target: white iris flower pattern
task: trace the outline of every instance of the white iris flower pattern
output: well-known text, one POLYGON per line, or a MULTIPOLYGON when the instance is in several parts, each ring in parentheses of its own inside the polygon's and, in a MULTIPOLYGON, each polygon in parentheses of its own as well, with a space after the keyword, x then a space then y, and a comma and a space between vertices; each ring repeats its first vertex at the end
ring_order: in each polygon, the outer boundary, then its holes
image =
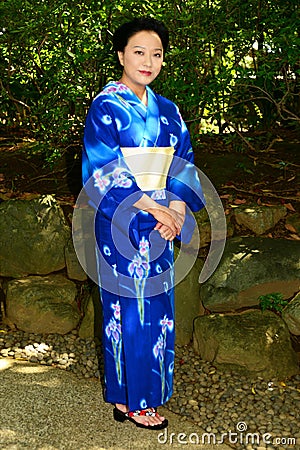
POLYGON ((144 325, 144 292, 146 280, 148 278, 150 270, 149 257, 149 243, 147 239, 143 236, 139 243, 139 251, 134 257, 131 263, 129 264, 128 269, 129 274, 134 278, 134 282, 136 293, 136 297, 138 301, 138 310, 141 324, 144 325))

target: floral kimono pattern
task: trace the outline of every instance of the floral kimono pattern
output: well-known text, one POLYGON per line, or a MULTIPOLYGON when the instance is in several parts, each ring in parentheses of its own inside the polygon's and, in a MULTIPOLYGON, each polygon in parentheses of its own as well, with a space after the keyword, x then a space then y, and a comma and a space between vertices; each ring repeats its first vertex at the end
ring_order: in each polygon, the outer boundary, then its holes
POLYGON ((200 210, 205 202, 201 197, 201 186, 194 166, 189 134, 177 108, 172 102, 156 94, 147 86, 148 102, 147 108, 131 90, 121 83, 110 82, 94 100, 87 115, 82 163, 83 180, 88 196, 97 209, 95 222, 96 250, 103 315, 103 338, 105 377, 105 397, 107 402, 128 404, 130 410, 156 407, 168 401, 172 393, 173 378, 175 329, 174 322, 174 299, 173 244, 161 238, 159 232, 153 230, 156 223, 152 215, 136 209, 133 205, 145 192, 159 203, 167 206, 173 198, 184 200, 192 211, 200 210), (177 164, 173 156, 170 169, 176 176, 167 176, 165 188, 144 191, 123 157, 122 148, 137 148, 139 152, 148 147, 153 148, 173 147, 175 156, 184 163, 177 164))

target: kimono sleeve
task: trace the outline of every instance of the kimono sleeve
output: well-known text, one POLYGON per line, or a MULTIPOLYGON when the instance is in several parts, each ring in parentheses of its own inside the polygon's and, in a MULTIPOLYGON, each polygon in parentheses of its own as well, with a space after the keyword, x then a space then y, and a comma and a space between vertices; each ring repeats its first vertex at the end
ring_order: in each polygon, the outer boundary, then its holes
POLYGON ((117 207, 127 208, 139 200, 143 193, 137 185, 135 178, 126 165, 120 149, 119 134, 112 107, 106 96, 99 95, 93 102, 87 115, 84 133, 84 145, 82 157, 82 176, 85 189, 91 203, 108 218, 112 218, 117 207))
POLYGON ((178 130, 173 138, 177 140, 175 147, 175 156, 170 167, 168 184, 169 190, 174 195, 174 199, 179 199, 185 202, 192 211, 198 211, 205 206, 205 201, 197 169, 194 164, 194 156, 190 139, 190 136, 185 123, 182 119, 177 107, 176 106, 178 130))

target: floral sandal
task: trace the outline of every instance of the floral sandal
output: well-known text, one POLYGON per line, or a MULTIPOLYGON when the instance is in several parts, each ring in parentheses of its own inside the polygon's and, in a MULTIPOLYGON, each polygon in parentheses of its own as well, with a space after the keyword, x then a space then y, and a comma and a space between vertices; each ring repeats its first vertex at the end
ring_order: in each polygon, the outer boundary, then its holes
POLYGON ((138 410, 126 412, 127 413, 120 411, 116 406, 113 411, 113 416, 116 421, 121 422, 128 420, 134 423, 137 427, 149 429, 154 430, 160 430, 166 428, 168 425, 168 420, 166 419, 161 423, 160 424, 152 425, 145 425, 136 421, 134 417, 149 416, 153 417, 158 416, 158 413, 156 408, 151 408, 144 410, 138 410))

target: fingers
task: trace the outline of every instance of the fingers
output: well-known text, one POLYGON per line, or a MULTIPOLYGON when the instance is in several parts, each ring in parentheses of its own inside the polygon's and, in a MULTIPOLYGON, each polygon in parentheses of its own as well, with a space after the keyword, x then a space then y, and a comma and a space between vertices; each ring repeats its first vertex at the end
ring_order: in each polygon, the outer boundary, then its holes
POLYGON ((180 234, 181 230, 180 224, 177 219, 177 218, 172 215, 171 218, 172 218, 171 223, 171 225, 166 224, 167 227, 170 228, 175 238, 175 236, 180 234))
POLYGON ((154 230, 158 230, 164 225, 162 223, 158 222, 157 223, 154 228, 154 230))
POLYGON ((170 207, 161 206, 157 207, 152 207, 148 209, 148 213, 149 211, 157 221, 154 230, 158 230, 162 238, 166 240, 173 241, 176 236, 180 234, 185 218, 185 209, 181 208, 180 210, 175 206, 178 206, 175 201, 174 208, 170 207))
MULTIPOLYGON (((157 218, 158 222, 162 224, 161 226, 167 227, 165 228, 165 232, 167 228, 168 229, 171 230, 172 235, 175 237, 180 231, 180 226, 177 222, 176 218, 172 212, 166 208, 166 211, 161 215, 162 216, 157 218)), ((159 225, 158 229, 162 228, 159 225)))
POLYGON ((168 227, 164 225, 160 224, 160 227, 156 229, 158 230, 160 234, 163 239, 171 241, 174 240, 175 236, 176 236, 169 227, 168 227))
POLYGON ((155 228, 156 230, 160 230, 161 226, 165 226, 171 230, 173 236, 180 234, 181 230, 182 222, 183 224, 182 218, 179 213, 172 209, 164 206, 160 206, 159 208, 152 208, 148 211, 154 216, 158 223, 155 228))
POLYGON ((174 226, 168 226, 170 225, 166 224, 172 231, 175 238, 175 236, 180 234, 184 222, 184 218, 182 214, 180 214, 176 211, 171 209, 168 209, 169 212, 173 221, 172 224, 174 226))
POLYGON ((172 208, 169 209, 174 213, 174 214, 176 218, 176 220, 180 227, 180 231, 181 231, 185 218, 185 214, 182 213, 172 208))
POLYGON ((180 229, 181 231, 180 225, 176 217, 175 218, 173 214, 170 214, 168 223, 164 224, 167 228, 169 228, 174 236, 174 237, 178 234, 180 234, 180 229))
POLYGON ((181 230, 185 219, 185 215, 171 208, 169 208, 169 210, 171 213, 173 218, 174 218, 177 229, 176 229, 178 236, 181 232, 181 230))

